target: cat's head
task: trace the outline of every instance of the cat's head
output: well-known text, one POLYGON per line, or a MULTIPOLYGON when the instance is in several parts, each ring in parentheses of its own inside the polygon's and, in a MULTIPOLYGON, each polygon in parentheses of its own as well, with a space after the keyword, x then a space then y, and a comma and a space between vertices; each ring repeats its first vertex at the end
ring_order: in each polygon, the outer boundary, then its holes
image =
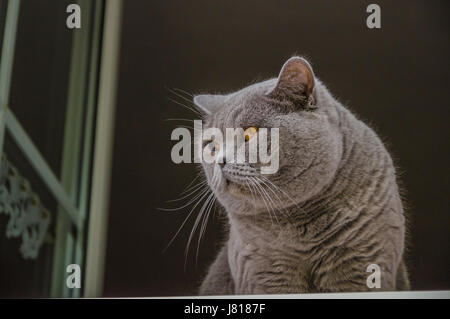
POLYGON ((323 190, 332 180, 338 168, 342 150, 341 134, 338 127, 338 112, 335 101, 320 82, 315 77, 311 66, 304 58, 292 57, 283 66, 277 78, 254 84, 234 93, 223 95, 196 95, 193 102, 204 113, 203 130, 214 127, 226 135, 226 128, 241 128, 246 131, 245 146, 245 164, 228 161, 213 139, 194 141, 202 148, 209 147, 213 155, 218 157, 222 156, 223 164, 218 160, 213 163, 202 163, 207 180, 219 200, 225 208, 244 213, 255 212, 269 208, 280 209, 305 201, 323 190), (277 142, 270 139, 272 129, 278 128, 278 169, 271 174, 264 174, 261 169, 269 164, 249 163, 249 143, 258 137, 260 127, 267 129, 269 155, 272 144, 277 142))

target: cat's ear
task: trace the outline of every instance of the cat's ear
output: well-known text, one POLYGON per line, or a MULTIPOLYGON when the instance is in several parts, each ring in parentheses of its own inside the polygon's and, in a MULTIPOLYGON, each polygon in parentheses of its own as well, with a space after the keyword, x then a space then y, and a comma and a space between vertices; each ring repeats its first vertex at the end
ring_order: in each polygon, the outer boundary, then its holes
POLYGON ((224 104, 225 96, 223 95, 201 94, 203 95, 196 95, 193 100, 196 107, 203 113, 208 115, 212 114, 220 108, 224 104))
POLYGON ((313 103, 312 95, 315 85, 314 74, 311 66, 304 58, 298 57, 293 57, 286 61, 281 70, 275 87, 269 94, 272 97, 282 100, 290 100, 296 104, 300 104, 304 106, 309 103, 313 103))

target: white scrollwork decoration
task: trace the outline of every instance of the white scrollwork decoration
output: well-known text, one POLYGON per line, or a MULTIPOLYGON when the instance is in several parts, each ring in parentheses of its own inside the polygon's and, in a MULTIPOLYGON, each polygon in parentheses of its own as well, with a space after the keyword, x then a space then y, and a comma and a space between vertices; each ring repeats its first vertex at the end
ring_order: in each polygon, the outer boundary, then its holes
POLYGON ((6 229, 6 238, 21 237, 22 241, 20 251, 24 259, 36 259, 38 255, 49 227, 51 214, 47 211, 40 202, 39 198, 32 190, 27 180, 21 176, 16 168, 9 163, 5 155, 3 155, 0 160, 0 214, 5 214, 9 216, 9 220, 6 229))

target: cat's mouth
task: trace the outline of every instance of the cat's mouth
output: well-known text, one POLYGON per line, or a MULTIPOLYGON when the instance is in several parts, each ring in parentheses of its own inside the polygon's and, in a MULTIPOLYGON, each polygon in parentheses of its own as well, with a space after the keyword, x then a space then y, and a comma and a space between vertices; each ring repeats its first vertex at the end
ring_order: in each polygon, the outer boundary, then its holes
POLYGON ((226 180, 226 183, 227 191, 231 194, 235 196, 243 197, 247 197, 251 195, 250 189, 249 186, 232 181, 228 180, 226 180))
POLYGON ((227 189, 231 194, 236 195, 242 196, 243 195, 247 197, 248 196, 252 195, 251 186, 252 184, 251 177, 246 176, 235 173, 232 173, 224 171, 223 174, 227 189))

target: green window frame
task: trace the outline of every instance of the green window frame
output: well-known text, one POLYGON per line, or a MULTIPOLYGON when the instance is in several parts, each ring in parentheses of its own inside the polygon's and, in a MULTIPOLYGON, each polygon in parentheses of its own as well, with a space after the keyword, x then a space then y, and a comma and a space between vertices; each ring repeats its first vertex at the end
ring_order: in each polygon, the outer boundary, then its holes
POLYGON ((114 126, 115 96, 116 91, 122 4, 122 0, 81 0, 75 1, 82 9, 82 28, 73 30, 72 46, 62 161, 62 167, 59 179, 52 170, 8 104, 13 66, 15 44, 21 0, 8 0, 0 60, 0 152, 3 153, 3 144, 6 130, 8 132, 59 204, 57 214, 50 293, 51 297, 92 297, 101 296, 103 288, 103 277, 109 192, 109 186, 114 126), (70 264, 78 264, 82 269, 82 289, 69 289, 66 284, 67 273, 65 267, 70 264), (73 226, 77 233, 76 238, 70 233, 73 226))

